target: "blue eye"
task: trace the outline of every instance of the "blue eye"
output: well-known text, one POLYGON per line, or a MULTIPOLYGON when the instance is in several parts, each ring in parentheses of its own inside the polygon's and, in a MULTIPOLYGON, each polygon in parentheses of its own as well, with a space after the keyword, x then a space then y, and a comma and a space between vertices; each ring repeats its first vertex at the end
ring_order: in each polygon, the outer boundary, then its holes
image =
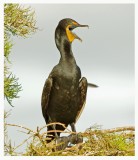
POLYGON ((69 30, 73 30, 75 27, 76 26, 71 26, 70 25, 69 30))

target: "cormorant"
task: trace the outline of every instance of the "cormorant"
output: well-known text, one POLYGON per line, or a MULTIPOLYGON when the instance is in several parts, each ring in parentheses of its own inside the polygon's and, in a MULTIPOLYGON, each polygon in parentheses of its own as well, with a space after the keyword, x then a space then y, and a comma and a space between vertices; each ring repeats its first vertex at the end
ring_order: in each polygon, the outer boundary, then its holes
MULTIPOLYGON (((61 56, 59 63, 54 67, 46 81, 43 89, 41 103, 43 115, 47 125, 48 124, 54 122, 59 122, 65 124, 66 128, 69 124, 70 125, 73 132, 76 132, 75 125, 75 124, 81 113, 85 104, 86 99, 87 87, 87 80, 85 77, 81 77, 81 71, 77 64, 72 51, 72 43, 74 39, 77 39, 81 41, 81 40, 76 34, 72 32, 72 30, 78 27, 88 27, 88 25, 82 25, 75 21, 75 20, 68 18, 65 19, 62 19, 59 23, 55 31, 55 42, 61 56)), ((65 130, 64 126, 59 125, 55 124, 57 125, 47 126, 47 131, 54 130, 65 130)), ((60 132, 51 132, 50 134, 49 132, 47 137, 51 137, 53 140, 56 136, 56 138, 60 136, 60 132), (49 136, 49 134, 54 136, 49 136)), ((48 140, 49 143, 52 140, 48 140)))

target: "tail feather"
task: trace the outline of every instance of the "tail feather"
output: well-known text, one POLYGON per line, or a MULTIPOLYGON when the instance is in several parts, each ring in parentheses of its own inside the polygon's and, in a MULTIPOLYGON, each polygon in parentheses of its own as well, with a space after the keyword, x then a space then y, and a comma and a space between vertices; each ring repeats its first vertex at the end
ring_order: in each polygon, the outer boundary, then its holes
POLYGON ((100 86, 98 86, 92 83, 88 83, 88 87, 96 88, 100 86))

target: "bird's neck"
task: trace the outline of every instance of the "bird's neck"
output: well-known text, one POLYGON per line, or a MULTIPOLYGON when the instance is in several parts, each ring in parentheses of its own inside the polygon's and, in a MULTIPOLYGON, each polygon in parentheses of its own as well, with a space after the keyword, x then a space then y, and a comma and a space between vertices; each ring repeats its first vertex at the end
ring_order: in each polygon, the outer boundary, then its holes
POLYGON ((64 39, 61 43, 60 47, 60 51, 59 49, 61 56, 60 61, 64 61, 69 62, 76 63, 75 60, 72 50, 72 46, 71 43, 70 43, 66 40, 64 39))
POLYGON ((67 63, 71 63, 76 64, 75 58, 74 58, 72 50, 72 43, 70 43, 64 33, 64 36, 62 36, 62 39, 60 34, 59 36, 60 38, 56 38, 56 45, 59 51, 61 56, 60 61, 61 62, 65 62, 67 65, 67 63))

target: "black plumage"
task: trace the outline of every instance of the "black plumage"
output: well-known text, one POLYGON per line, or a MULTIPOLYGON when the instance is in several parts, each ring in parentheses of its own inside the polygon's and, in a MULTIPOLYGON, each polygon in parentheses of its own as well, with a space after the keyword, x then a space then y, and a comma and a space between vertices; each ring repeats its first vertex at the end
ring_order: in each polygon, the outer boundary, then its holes
MULTIPOLYGON (((70 125, 72 129, 73 132, 76 132, 75 125, 75 124, 81 113, 86 100, 87 86, 87 80, 85 77, 81 78, 81 71, 79 67, 77 66, 72 50, 71 45, 74 39, 78 39, 81 40, 76 34, 72 32, 73 29, 77 27, 89 27, 86 25, 81 25, 75 21, 71 19, 67 18, 60 21, 56 29, 55 34, 55 39, 56 45, 61 55, 61 57, 59 63, 54 67, 46 81, 43 89, 41 103, 43 115, 47 125, 48 124, 54 122, 58 122, 62 123, 66 126, 70 125)), ((47 127, 47 131, 54 130, 62 130, 66 129, 63 126, 59 125, 53 125, 47 127)), ((52 140, 53 138, 61 136, 59 132, 53 132, 49 133, 49 134, 53 135, 52 140)))

